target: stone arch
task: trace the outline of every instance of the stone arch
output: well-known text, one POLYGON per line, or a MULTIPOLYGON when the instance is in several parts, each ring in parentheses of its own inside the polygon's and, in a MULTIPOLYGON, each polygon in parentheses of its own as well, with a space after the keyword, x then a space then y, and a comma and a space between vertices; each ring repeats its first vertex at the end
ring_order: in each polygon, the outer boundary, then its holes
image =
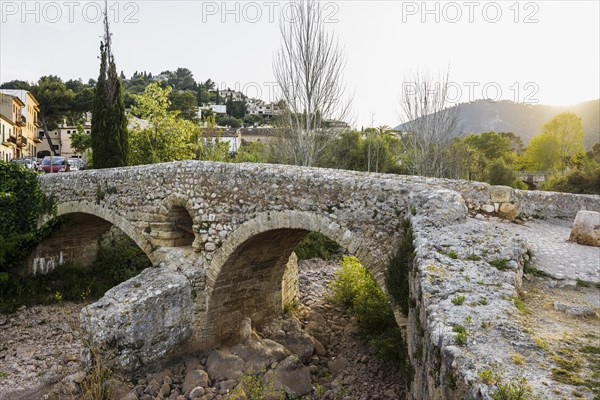
POLYGON ((159 231, 158 240, 160 245, 166 247, 180 247, 193 246, 197 239, 195 232, 197 232, 197 226, 195 222, 195 215, 192 202, 189 198, 180 194, 171 194, 162 201, 159 209, 160 217, 160 222, 153 224, 154 228, 159 231))
POLYGON ((124 217, 109 209, 93 203, 84 201, 57 203, 57 215, 46 218, 40 221, 39 225, 40 227, 57 217, 73 214, 85 214, 97 217, 112 224, 118 228, 136 243, 137 246, 144 252, 151 262, 155 262, 153 255, 153 247, 143 234, 124 217))
POLYGON ((365 239, 345 228, 331 218, 309 212, 299 211, 262 212, 238 227, 214 254, 207 272, 207 310, 205 327, 211 331, 206 332, 207 336, 220 340, 226 339, 236 332, 243 317, 251 317, 256 323, 281 311, 281 282, 287 261, 298 242, 311 231, 323 234, 347 249, 351 253, 358 257, 375 278, 380 286, 384 289, 384 269, 388 260, 375 258, 365 244, 365 239))

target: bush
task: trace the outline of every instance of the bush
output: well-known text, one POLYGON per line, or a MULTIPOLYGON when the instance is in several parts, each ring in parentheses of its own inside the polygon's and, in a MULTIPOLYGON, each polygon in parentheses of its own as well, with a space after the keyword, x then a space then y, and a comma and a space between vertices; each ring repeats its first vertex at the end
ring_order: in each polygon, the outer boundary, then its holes
POLYGON ((379 287, 374 279, 355 257, 346 256, 342 259, 340 268, 329 285, 333 292, 331 300, 335 303, 348 307, 356 317, 361 333, 375 349, 376 353, 385 360, 398 363, 405 373, 408 381, 411 380, 412 372, 405 342, 395 320, 393 312, 383 292, 379 287))
POLYGON ((324 260, 338 259, 342 249, 336 242, 317 232, 311 232, 301 241, 298 244, 294 250, 299 260, 303 260, 315 258, 320 258, 324 260))

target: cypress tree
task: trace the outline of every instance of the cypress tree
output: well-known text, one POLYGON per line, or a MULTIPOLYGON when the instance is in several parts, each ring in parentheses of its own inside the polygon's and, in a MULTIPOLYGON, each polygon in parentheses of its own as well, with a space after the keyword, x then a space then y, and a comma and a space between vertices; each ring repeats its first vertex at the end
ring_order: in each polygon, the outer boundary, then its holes
POLYGON ((93 167, 97 169, 127 166, 128 144, 127 120, 122 91, 122 83, 118 75, 111 48, 111 35, 108 22, 107 10, 105 5, 104 18, 104 37, 100 47, 100 57, 101 63, 99 77, 96 85, 92 116, 92 123, 91 138, 93 154, 93 167))

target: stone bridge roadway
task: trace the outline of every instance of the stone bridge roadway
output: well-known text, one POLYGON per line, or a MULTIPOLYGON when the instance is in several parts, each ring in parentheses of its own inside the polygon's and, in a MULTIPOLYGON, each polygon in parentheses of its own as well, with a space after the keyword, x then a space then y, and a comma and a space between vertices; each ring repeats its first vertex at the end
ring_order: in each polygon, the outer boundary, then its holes
MULTIPOLYGON (((598 197, 526 192, 479 183, 264 164, 230 164, 187 161, 182 162, 104 170, 96 170, 41 176, 42 191, 56 199, 58 209, 57 216, 69 215, 80 228, 64 229, 54 235, 51 246, 42 244, 31 257, 29 267, 32 273, 45 272, 54 264, 66 261, 84 261, 92 259, 98 237, 114 225, 135 241, 156 266, 108 292, 105 297, 82 312, 83 326, 93 341, 119 368, 133 369, 160 359, 185 343, 187 349, 209 346, 230 338, 237 332, 243 318, 248 317, 255 323, 281 312, 283 304, 282 278, 293 248, 310 231, 319 232, 336 241, 361 260, 384 290, 384 271, 401 238, 403 220, 418 212, 435 225, 446 226, 466 217, 468 211, 511 219, 520 216, 574 217, 578 209, 598 209, 598 197)), ((406 318, 396 311, 399 325, 406 326, 406 318)))

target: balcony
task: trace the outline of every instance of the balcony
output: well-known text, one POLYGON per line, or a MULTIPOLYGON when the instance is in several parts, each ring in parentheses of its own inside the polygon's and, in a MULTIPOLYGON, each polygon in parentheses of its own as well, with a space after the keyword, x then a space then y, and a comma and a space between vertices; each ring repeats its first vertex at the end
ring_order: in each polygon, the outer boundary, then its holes
POLYGON ((16 118, 15 124, 18 126, 23 127, 27 126, 27 124, 26 117, 22 115, 17 115, 17 120, 16 118))
POLYGON ((20 141, 17 141, 17 146, 20 147, 24 147, 26 146, 28 142, 27 137, 23 136, 21 136, 20 139, 20 141))
POLYGON ((2 145, 9 147, 15 147, 17 144, 17 140, 16 136, 12 135, 9 136, 9 137, 5 139, 2 143, 2 145))

